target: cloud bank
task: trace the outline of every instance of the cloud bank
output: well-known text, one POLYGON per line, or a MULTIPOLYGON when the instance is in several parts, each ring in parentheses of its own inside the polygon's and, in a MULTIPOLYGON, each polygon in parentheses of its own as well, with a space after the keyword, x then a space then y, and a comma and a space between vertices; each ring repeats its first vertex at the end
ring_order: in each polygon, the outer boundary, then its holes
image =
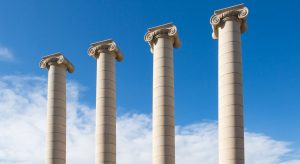
MULTIPOLYGON (((0 163, 11 164, 37 164, 44 163, 45 153, 46 110, 46 98, 47 82, 45 78, 28 76, 2 76, 0 79, 0 163)), ((67 85, 68 96, 67 111, 67 163, 76 164, 90 164, 94 163, 94 134, 95 110, 80 101, 79 96, 82 87, 75 82, 70 81, 67 85)), ((123 115, 119 115, 117 119, 117 163, 122 164, 151 164, 151 116, 147 114, 129 113, 123 115)), ((217 121, 201 122, 185 126, 176 126, 176 158, 177 164, 194 164, 202 161, 206 164, 216 164, 218 160, 217 145, 217 121)), ((250 132, 246 132, 246 163, 253 164, 300 164, 300 158, 293 155, 296 151, 291 148, 289 142, 275 140, 268 136, 262 134, 250 132)))

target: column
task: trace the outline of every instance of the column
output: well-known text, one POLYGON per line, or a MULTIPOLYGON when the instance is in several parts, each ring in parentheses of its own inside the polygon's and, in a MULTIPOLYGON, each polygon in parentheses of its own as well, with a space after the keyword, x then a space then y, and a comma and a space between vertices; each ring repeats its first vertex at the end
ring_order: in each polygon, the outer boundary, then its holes
POLYGON ((40 67, 44 69, 48 69, 48 86, 47 123, 46 148, 46 164, 66 164, 66 71, 73 73, 74 69, 73 65, 60 53, 56 53, 51 55, 43 57, 40 63, 40 67))
POLYGON ((153 61, 153 161, 152 159, 153 164, 175 164, 175 139, 174 116, 174 76, 173 53, 173 48, 180 48, 180 41, 178 35, 176 26, 171 23, 151 28, 149 28, 145 36, 145 41, 149 43, 154 58, 153 61))
POLYGON ((210 21, 213 29, 213 39, 218 39, 218 46, 219 50, 218 55, 218 86, 219 130, 219 164, 245 164, 244 155, 244 135, 243 102, 242 79, 241 41, 241 33, 246 32, 246 20, 248 13, 248 9, 242 4, 215 11, 210 21))
POLYGON ((109 39, 110 40, 106 40, 91 44, 91 46, 88 51, 89 55, 94 57, 97 62, 97 70, 96 93, 96 153, 95 155, 96 159, 95 164, 116 164, 116 103, 115 70, 115 59, 120 62, 124 58, 121 52, 118 48, 113 40, 109 39))

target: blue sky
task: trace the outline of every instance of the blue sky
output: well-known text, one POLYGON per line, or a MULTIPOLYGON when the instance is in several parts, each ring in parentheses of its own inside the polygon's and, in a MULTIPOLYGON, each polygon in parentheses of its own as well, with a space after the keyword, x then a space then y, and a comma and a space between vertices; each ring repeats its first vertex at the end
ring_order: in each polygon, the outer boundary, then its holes
MULTIPOLYGON (((142 39, 148 28, 169 22, 173 22, 177 26, 182 44, 182 48, 174 50, 176 125, 187 125, 206 120, 217 120, 217 41, 212 39, 209 19, 214 10, 241 3, 242 1, 212 0, 195 1, 191 0, 180 1, 176 0, 154 0, 150 2, 139 0, 67 0, 63 1, 57 0, 48 1, 44 0, 12 0, 8 1, 1 1, 0 10, 0 53, 11 54, 6 57, 2 55, 1 63, 0 76, 11 75, 18 75, 47 76, 47 72, 39 69, 38 64, 42 56, 60 51, 74 64, 76 69, 73 74, 68 75, 68 79, 75 81, 84 86, 84 90, 79 97, 80 101, 95 107, 95 98, 96 64, 95 60, 86 54, 90 43, 109 38, 113 38, 125 56, 124 61, 120 63, 116 63, 117 95, 118 114, 130 112, 150 114, 152 109, 152 55, 149 50, 149 45, 142 39)), ((245 130, 265 134, 275 139, 292 142, 293 147, 300 150, 300 132, 299 128, 300 120, 300 67, 299 40, 300 34, 297 28, 300 24, 297 18, 299 2, 293 1, 257 1, 243 1, 248 8, 249 8, 248 25, 248 31, 242 35, 245 120, 245 130)))

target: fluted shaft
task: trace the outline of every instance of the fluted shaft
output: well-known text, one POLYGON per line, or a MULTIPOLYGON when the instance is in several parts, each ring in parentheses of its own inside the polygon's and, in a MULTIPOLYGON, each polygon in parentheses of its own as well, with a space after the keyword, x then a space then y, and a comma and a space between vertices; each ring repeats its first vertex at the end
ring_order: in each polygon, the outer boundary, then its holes
POLYGON ((240 31, 240 23, 235 20, 229 20, 225 22, 224 27, 219 29, 219 83, 218 81, 219 89, 219 156, 220 164, 244 164, 244 136, 243 113, 243 103, 242 80, 241 44, 240 39, 241 32, 240 31))
POLYGON ((173 47, 173 38, 167 37, 159 37, 153 47, 153 57, 154 55, 153 64, 153 164, 175 164, 175 140, 174 117, 174 84, 173 47))
POLYGON ((213 16, 211 18, 211 23, 213 30, 213 38, 218 40, 218 50, 219 48, 218 57, 218 91, 219 133, 219 164, 245 164, 244 153, 244 125, 243 106, 242 71, 241 38, 241 34, 247 30, 247 22, 248 8, 241 4, 237 5, 215 11, 213 16))
POLYGON ((47 149, 46 158, 46 164, 66 164, 66 67, 63 65, 53 64, 49 66, 48 81, 48 99, 47 122, 48 123, 47 130, 47 140, 46 145, 47 149))
POLYGON ((66 71, 73 73, 74 69, 73 65, 60 53, 57 53, 43 57, 40 63, 40 67, 44 69, 48 69, 48 86, 47 121, 46 148, 46 164, 66 164, 66 71))
POLYGON ((148 30, 144 37, 145 41, 148 42, 151 48, 151 52, 153 53, 153 116, 153 135, 152 140, 153 144, 152 153, 153 157, 152 162, 154 164, 175 164, 175 142, 174 107, 174 75, 173 52, 173 48, 179 48, 181 44, 177 31, 177 27, 171 23, 166 24, 150 28, 148 30))
POLYGON ((116 106, 115 83, 115 76, 114 61, 115 57, 107 52, 101 52, 97 58, 97 74, 96 109, 96 164, 116 164, 116 106))
POLYGON ((110 39, 98 42, 92 44, 88 51, 90 56, 92 56, 96 59, 97 63, 97 70, 96 93, 96 145, 95 164, 116 164, 116 103, 115 70, 115 58, 119 62, 123 60, 123 56, 121 52, 114 41, 110 39))

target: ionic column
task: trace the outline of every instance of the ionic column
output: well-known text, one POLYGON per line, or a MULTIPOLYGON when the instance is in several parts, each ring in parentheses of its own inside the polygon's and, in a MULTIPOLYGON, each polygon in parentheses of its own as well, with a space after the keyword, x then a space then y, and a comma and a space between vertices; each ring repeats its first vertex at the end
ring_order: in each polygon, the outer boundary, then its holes
POLYGON ((149 28, 145 36, 145 39, 149 44, 154 57, 153 62, 153 160, 153 164, 175 164, 175 139, 174 116, 174 77, 173 54, 173 48, 180 48, 180 41, 178 35, 176 26, 171 23, 151 28, 149 28))
POLYGON ((248 13, 248 9, 242 4, 215 11, 210 21, 213 29, 213 39, 218 39, 218 45, 219 49, 218 56, 219 59, 218 64, 218 97, 219 101, 218 105, 219 111, 219 164, 244 164, 244 138, 243 103, 242 78, 241 44, 241 33, 246 32, 246 20, 248 13))
POLYGON ((89 55, 95 57, 97 64, 97 71, 96 94, 96 153, 95 155, 96 159, 95 164, 116 164, 116 105, 115 72, 115 58, 120 62, 124 58, 121 52, 118 48, 113 40, 110 39, 99 42, 91 44, 91 46, 88 51, 89 55))
POLYGON ((51 55, 43 57, 40 63, 40 67, 44 69, 48 69, 48 86, 47 123, 46 148, 46 164, 66 164, 66 71, 71 73, 75 70, 73 66, 61 53, 56 53, 51 55))

